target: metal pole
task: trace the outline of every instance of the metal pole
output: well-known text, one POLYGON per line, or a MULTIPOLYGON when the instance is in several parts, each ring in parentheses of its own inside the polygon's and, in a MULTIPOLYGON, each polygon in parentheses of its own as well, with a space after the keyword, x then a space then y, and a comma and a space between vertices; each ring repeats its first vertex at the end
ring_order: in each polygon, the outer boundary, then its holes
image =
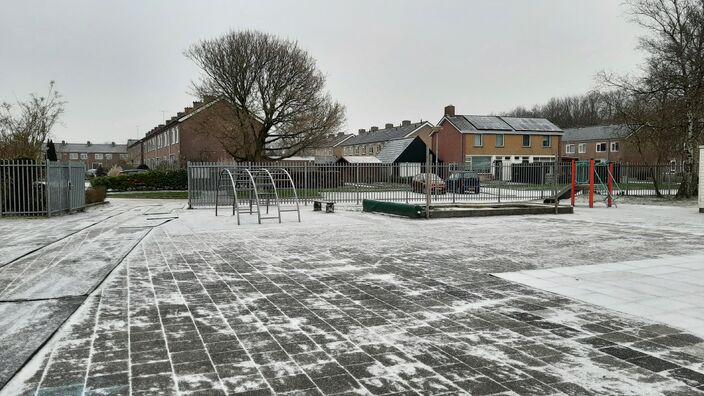
POLYGON ((430 217, 429 211, 431 199, 431 189, 430 185, 431 181, 430 166, 431 168, 431 160, 429 151, 429 147, 426 146, 426 211, 425 209, 426 215, 426 219, 429 219, 430 217))
POLYGON ((554 204, 555 214, 558 214, 559 210, 558 206, 558 199, 557 195, 558 193, 557 182, 560 174, 560 170, 561 164, 559 161, 559 158, 556 158, 556 162, 553 165, 553 190, 554 204))

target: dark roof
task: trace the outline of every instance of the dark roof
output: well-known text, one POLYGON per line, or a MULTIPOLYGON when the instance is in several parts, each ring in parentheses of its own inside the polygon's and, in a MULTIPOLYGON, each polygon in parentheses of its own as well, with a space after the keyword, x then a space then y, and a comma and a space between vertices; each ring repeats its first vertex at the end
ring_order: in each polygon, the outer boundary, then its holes
POLYGON ((326 138, 320 142, 311 146, 313 148, 322 148, 335 147, 346 140, 350 138, 355 135, 349 134, 342 134, 338 133, 338 134, 326 138))
POLYGON ((55 143, 56 151, 60 153, 127 153, 127 144, 115 144, 111 143, 105 144, 71 143, 55 143))
POLYGON ((394 163, 396 160, 408 147, 417 137, 411 137, 413 138, 408 138, 391 141, 385 144, 381 151, 378 153, 377 158, 383 163, 394 163))
POLYGON ((554 134, 563 132, 561 129, 546 119, 540 118, 525 118, 496 116, 476 115, 456 115, 444 117, 457 128, 460 132, 465 133, 491 131, 513 132, 520 133, 549 133, 554 134))
POLYGON ((410 134, 426 124, 432 126, 429 122, 425 121, 411 123, 404 125, 400 125, 375 131, 368 131, 363 134, 353 135, 353 137, 343 142, 342 146, 346 146, 390 141, 406 138, 410 134))
POLYGON ((627 125, 602 125, 600 126, 595 126, 579 128, 572 128, 564 130, 563 142, 590 140, 617 139, 627 137, 631 132, 627 125))

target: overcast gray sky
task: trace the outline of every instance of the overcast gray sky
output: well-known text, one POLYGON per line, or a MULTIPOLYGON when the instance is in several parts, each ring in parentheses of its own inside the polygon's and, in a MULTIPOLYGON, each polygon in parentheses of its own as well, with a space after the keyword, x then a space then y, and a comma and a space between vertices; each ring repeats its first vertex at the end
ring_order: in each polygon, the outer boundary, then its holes
POLYGON ((583 93, 594 87, 594 74, 603 69, 619 72, 633 71, 643 55, 635 49, 640 29, 627 21, 626 10, 619 0, 399 0, 195 1, 165 0, 112 2, 88 0, 62 1, 3 1, 0 22, 0 101, 13 101, 34 92, 44 92, 51 79, 68 102, 62 124, 54 132, 54 140, 106 142, 138 137, 162 121, 162 109, 167 119, 195 99, 189 93, 190 81, 198 77, 198 70, 183 54, 184 48, 201 39, 214 37, 233 29, 255 28, 296 40, 315 57, 327 77, 330 94, 346 106, 348 131, 405 119, 439 121, 444 105, 453 103, 461 114, 480 114, 505 111, 519 105, 530 106, 553 97, 583 93))

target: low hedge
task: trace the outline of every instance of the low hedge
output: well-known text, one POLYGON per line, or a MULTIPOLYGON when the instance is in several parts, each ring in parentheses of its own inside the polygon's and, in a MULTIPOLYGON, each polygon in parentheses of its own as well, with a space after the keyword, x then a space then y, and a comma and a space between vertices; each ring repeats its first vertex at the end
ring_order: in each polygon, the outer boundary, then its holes
POLYGON ((104 187, 109 190, 116 191, 155 190, 187 190, 187 175, 186 170, 157 170, 127 175, 109 177, 109 176, 94 178, 91 182, 91 187, 104 187))

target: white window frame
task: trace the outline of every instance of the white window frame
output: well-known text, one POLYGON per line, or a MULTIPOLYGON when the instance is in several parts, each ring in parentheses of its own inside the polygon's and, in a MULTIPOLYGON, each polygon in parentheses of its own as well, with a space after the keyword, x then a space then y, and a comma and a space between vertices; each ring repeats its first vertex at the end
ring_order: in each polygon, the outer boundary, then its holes
POLYGON ((86 153, 80 153, 80 159, 85 160, 89 159, 88 158, 88 154, 86 153))
POLYGON ((180 127, 176 126, 174 128, 175 139, 174 141, 175 143, 179 143, 179 128, 180 127))
POLYGON ((70 160, 78 160, 79 158, 79 154, 77 153, 70 153, 69 156, 70 160))
POLYGON ((542 147, 544 148, 548 148, 552 147, 552 137, 549 135, 543 135, 542 143, 542 147), (547 138, 547 146, 545 143, 547 138))
POLYGON ((565 151, 566 154, 575 154, 575 144, 566 144, 565 151))
POLYGON ((106 160, 111 160, 112 158, 112 154, 110 153, 106 153, 104 157, 105 157, 106 160))
POLYGON ((586 147, 587 147, 586 143, 579 143, 578 146, 578 153, 582 154, 586 153, 586 147))
POLYGON ((104 157, 102 153, 94 153, 94 159, 97 160, 103 160, 104 157))
POLYGON ((603 153, 607 152, 608 148, 608 146, 606 142, 599 142, 595 144, 595 152, 598 153, 603 153), (604 147, 604 150, 599 150, 600 146, 601 145, 605 146, 604 147))
POLYGON ((483 135, 481 134, 474 134, 474 147, 483 147, 483 135))
POLYGON ((523 135, 522 136, 522 147, 525 148, 530 148, 532 143, 532 139, 531 135, 525 134, 523 135), (528 145, 525 145, 525 137, 528 137, 528 145))
POLYGON ((503 134, 496 134, 495 137, 495 147, 504 147, 505 145, 505 135, 503 134), (499 144, 499 137, 501 137, 501 144, 499 144))
POLYGON ((613 153, 619 152, 620 147, 619 147, 620 145, 618 141, 614 142, 610 142, 609 147, 610 152, 615 152, 613 153))

